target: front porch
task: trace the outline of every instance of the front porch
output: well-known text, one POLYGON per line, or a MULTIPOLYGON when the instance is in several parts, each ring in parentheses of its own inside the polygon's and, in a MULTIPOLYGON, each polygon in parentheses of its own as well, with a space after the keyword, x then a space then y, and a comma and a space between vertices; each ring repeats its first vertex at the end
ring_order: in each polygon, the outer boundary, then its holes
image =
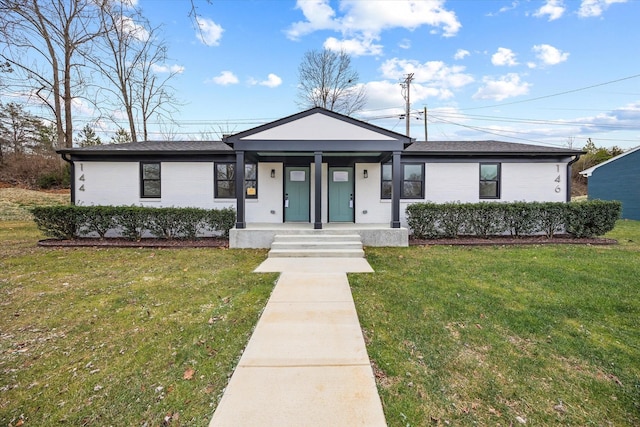
POLYGON ((311 236, 325 235, 360 234, 363 246, 396 246, 403 247, 408 246, 408 228, 392 228, 387 224, 324 223, 321 229, 314 229, 314 223, 284 223, 280 224, 262 223, 248 223, 245 228, 234 228, 229 231, 229 248, 270 248, 276 235, 303 235, 307 234, 311 236))

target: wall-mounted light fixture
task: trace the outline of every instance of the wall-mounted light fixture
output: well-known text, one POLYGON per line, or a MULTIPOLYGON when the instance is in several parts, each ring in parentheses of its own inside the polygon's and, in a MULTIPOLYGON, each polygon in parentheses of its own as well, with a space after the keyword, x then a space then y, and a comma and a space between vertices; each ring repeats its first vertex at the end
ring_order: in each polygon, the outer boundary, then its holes
POLYGON ((366 169, 364 169, 363 174, 364 178, 368 178, 368 170, 366 169))
POLYGON ((271 173, 270 174, 271 178, 275 178, 275 169, 271 169, 271 173))

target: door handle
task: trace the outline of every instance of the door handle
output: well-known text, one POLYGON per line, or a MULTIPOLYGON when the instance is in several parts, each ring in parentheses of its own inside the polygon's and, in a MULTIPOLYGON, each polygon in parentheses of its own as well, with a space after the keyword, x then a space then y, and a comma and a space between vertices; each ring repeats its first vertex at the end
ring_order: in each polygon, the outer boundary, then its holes
POLYGON ((284 207, 287 208, 289 207, 289 198, 288 194, 289 193, 285 194, 285 200, 284 207))
POLYGON ((353 194, 350 194, 349 207, 349 208, 353 208, 353 194))

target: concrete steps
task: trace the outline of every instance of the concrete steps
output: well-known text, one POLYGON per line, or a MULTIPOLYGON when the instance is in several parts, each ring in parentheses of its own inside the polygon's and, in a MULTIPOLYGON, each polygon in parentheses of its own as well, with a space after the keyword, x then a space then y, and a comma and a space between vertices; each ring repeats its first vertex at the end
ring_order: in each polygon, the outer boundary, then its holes
POLYGON ((279 234, 275 235, 268 257, 353 257, 360 258, 364 257, 364 252, 360 235, 356 234, 342 234, 308 233, 299 234, 279 234))

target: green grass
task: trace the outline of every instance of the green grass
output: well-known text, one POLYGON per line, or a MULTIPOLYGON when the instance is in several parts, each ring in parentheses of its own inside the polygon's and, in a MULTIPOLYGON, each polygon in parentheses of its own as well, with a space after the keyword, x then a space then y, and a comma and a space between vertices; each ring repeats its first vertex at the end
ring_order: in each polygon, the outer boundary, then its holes
POLYGON ((560 246, 464 248, 447 246, 367 249, 367 257, 376 272, 371 275, 351 275, 350 281, 371 358, 376 368, 376 376, 389 426, 419 426, 448 422, 452 425, 517 425, 525 419, 528 425, 616 425, 640 425, 640 222, 621 221, 609 236, 621 240, 617 246, 560 246))
POLYGON ((0 188, 0 221, 20 221, 33 219, 28 209, 35 206, 68 204, 70 200, 69 192, 57 193, 50 193, 17 188, 0 188))
POLYGON ((48 249, 35 247, 40 235, 31 222, 0 222, 0 391, 0 426, 15 425, 22 419, 25 425, 161 425, 167 416, 173 425, 206 426, 274 284, 276 274, 250 274, 265 257, 264 250, 186 249, 170 250, 95 248, 69 249, 48 249))
MULTIPOLYGON (((620 221, 608 236, 620 241, 618 246, 452 247, 368 248, 366 254, 376 273, 349 276, 389 426, 458 425, 517 425, 526 419, 527 425, 608 426, 640 424, 640 222, 620 221)), ((64 197, 5 190, 0 199, 0 425, 149 425, 206 426, 272 288, 277 275, 249 273, 265 258, 265 250, 181 249, 168 250, 99 248, 47 249, 34 245, 42 236, 28 219, 28 208, 37 204, 64 203, 64 197)))

